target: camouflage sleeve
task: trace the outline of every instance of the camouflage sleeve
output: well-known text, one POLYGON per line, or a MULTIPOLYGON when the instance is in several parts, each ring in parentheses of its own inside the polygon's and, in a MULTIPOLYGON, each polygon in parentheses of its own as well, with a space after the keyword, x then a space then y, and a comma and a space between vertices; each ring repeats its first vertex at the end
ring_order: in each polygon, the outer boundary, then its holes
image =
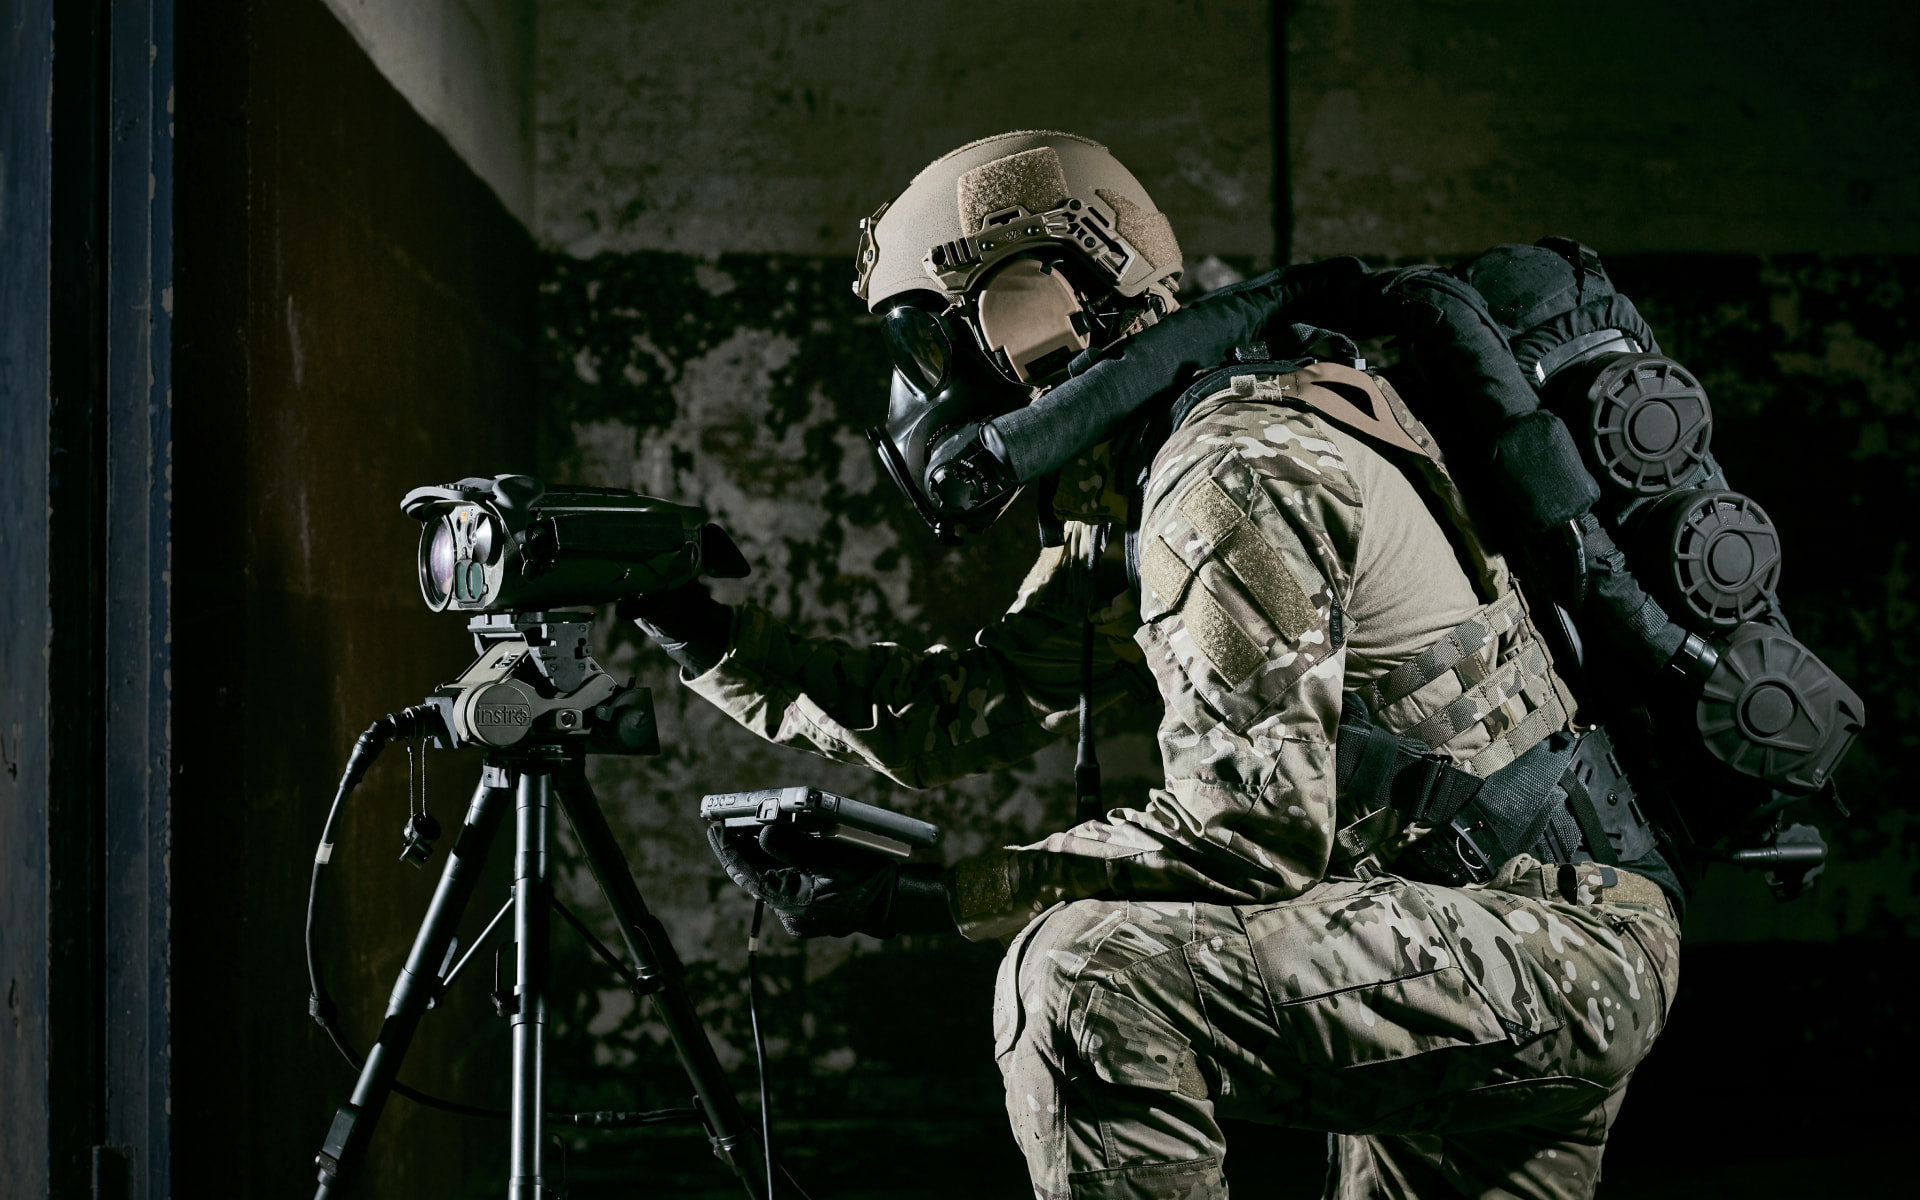
MULTIPOLYGON (((737 612, 729 651, 719 664, 687 685, 745 727, 772 742, 871 767, 906 786, 921 787, 1018 762, 1076 727, 1084 607, 1082 573, 1068 569, 1068 556, 1084 545, 1084 528, 1072 525, 1068 546, 1044 550, 1025 580, 1014 606, 966 647, 935 645, 919 652, 888 642, 858 648, 840 640, 801 637, 761 607, 746 605, 737 612)), ((1132 635, 1137 613, 1118 578, 1104 571, 1095 578, 1113 598, 1096 613, 1094 700, 1098 708, 1129 694, 1150 698, 1154 690, 1132 635)))
POLYGON ((1341 702, 1345 650, 1335 638, 1334 601, 1349 589, 1363 518, 1359 495, 1337 447, 1313 413, 1273 402, 1285 398, 1277 382, 1245 379, 1198 410, 1161 451, 1153 467, 1140 536, 1141 626, 1136 635, 1167 711, 1159 734, 1167 781, 1139 808, 1123 808, 1028 847, 992 852, 956 865, 949 884, 961 930, 974 939, 1009 935, 1057 901, 1093 897, 1177 896, 1233 903, 1267 902, 1296 895, 1325 876, 1336 830, 1333 753, 1341 702))

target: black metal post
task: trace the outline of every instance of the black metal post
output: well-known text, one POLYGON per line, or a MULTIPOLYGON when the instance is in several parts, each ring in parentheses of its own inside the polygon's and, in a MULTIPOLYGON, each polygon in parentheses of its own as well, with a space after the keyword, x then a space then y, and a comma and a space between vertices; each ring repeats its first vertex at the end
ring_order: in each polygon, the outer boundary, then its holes
MULTIPOLYGON (((316 1200, 327 1200, 340 1177, 358 1164, 387 1099, 419 1021, 436 996, 440 971, 460 918, 480 878, 484 861, 505 810, 512 779, 504 767, 487 765, 406 962, 394 987, 378 1037, 367 1055, 349 1103, 338 1110, 316 1163, 320 1171, 316 1200)), ((541 948, 545 951, 543 918, 541 948)), ((516 1030, 516 1068, 519 1053, 516 1030)), ((516 1107, 521 1097, 516 1085, 516 1107)), ((541 999, 544 1018, 544 982, 541 999)))
POLYGON ((580 842, 591 869, 614 914, 637 975, 654 1002, 703 1109, 717 1156, 735 1171, 752 1197, 763 1200, 765 1172, 753 1131, 720 1064, 685 986, 684 969, 662 925, 649 911, 577 759, 556 782, 559 801, 580 842))
POLYGON ((514 1008, 510 1015, 513 1077, 511 1095, 508 1200, 544 1200, 542 1161, 544 1134, 544 1038, 548 1017, 549 944, 551 909, 548 844, 555 764, 527 764, 518 780, 516 807, 516 846, 513 881, 515 954, 514 1008))

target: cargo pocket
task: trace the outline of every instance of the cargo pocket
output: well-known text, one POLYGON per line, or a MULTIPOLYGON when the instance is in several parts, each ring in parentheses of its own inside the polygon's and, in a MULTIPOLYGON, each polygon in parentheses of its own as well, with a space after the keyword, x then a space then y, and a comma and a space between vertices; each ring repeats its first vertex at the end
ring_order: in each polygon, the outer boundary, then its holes
POLYGON ((1255 959, 1273 1002, 1276 1028, 1305 1064, 1336 1068, 1386 1062, 1446 1048, 1502 1042, 1522 1035, 1523 1025, 1497 1008, 1463 962, 1462 947, 1450 939, 1413 886, 1397 882, 1375 885, 1312 905, 1284 905, 1249 917, 1248 928, 1255 959))
POLYGON ((1113 1085, 1179 1093, 1193 1099, 1205 1099, 1209 1091, 1191 1042, 1160 1015, 1126 995, 1096 986, 1091 992, 1078 1043, 1079 1057, 1102 1080, 1113 1085))
MULTIPOLYGON (((1435 888, 1422 898, 1441 907, 1443 919, 1436 922, 1470 981, 1488 1002, 1501 1025, 1516 1042, 1561 1028, 1564 1022, 1557 981, 1505 919, 1502 911, 1490 911, 1461 891, 1435 888)), ((1511 900, 1505 893, 1475 893, 1477 899, 1495 895, 1511 900)))
POLYGON ((1410 976, 1306 999, 1284 1006, 1276 1015, 1305 1062, 1326 1067, 1347 1067, 1390 1061, 1444 1048, 1485 1044, 1506 1040, 1508 1035, 1479 994, 1468 985, 1463 971, 1451 967, 1421 975, 1410 976))

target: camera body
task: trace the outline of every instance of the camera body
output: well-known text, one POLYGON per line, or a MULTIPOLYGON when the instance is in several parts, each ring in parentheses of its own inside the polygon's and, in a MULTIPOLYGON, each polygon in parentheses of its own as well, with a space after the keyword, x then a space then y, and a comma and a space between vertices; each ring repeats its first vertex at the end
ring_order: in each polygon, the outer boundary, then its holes
POLYGON ((706 511, 620 489, 571 485, 551 486, 527 475, 502 475, 412 489, 401 502, 404 513, 422 523, 417 569, 423 599, 432 610, 496 614, 604 603, 674 589, 702 575, 739 578, 749 572, 744 557, 721 528, 708 522, 706 511))

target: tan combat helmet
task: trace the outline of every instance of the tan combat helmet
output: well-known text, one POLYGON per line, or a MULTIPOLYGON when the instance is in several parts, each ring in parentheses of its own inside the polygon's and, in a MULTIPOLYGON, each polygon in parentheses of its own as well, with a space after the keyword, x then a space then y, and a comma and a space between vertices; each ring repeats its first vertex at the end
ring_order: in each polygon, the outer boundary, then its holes
MULTIPOLYGON (((982 139, 945 154, 919 173, 900 196, 862 222, 854 292, 875 312, 907 292, 936 293, 950 306, 962 307, 991 352, 1003 353, 1022 381, 1028 380, 1027 364, 1057 364, 1060 352, 1084 349, 1100 336, 1081 306, 1116 296, 1151 319, 1172 310, 1183 259, 1169 222, 1134 176, 1103 146, 1083 137, 1055 131, 1020 131, 982 139), (1046 264, 1065 253, 1079 289, 1046 264)), ((1137 321, 1109 334, 1133 332, 1137 321)))

